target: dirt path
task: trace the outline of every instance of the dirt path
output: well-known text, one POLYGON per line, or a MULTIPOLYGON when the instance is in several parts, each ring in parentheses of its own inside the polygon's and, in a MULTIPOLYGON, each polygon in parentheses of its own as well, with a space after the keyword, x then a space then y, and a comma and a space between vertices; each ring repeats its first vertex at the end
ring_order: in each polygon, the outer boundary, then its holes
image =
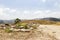
POLYGON ((37 31, 39 30, 33 32, 24 40, 58 40, 58 39, 54 37, 54 36, 42 31, 42 30, 37 31))
POLYGON ((42 31, 43 32, 45 32, 51 36, 57 39, 58 40, 60 40, 60 26, 56 25, 40 25, 38 29, 42 31))

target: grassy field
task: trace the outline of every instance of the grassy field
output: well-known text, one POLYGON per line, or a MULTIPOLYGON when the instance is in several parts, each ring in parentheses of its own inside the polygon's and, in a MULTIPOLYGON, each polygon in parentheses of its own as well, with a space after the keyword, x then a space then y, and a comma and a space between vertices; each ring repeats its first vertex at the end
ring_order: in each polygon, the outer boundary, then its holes
POLYGON ((34 23, 45 24, 51 24, 52 25, 53 24, 60 25, 60 22, 58 21, 54 21, 42 20, 24 20, 26 21, 22 21, 22 23, 34 23))

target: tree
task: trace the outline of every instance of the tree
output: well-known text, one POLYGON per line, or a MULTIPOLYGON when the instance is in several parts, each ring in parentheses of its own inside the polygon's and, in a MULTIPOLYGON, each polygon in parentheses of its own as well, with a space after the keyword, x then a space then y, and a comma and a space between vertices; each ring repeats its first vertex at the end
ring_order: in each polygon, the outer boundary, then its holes
POLYGON ((20 22, 22 21, 18 18, 15 19, 15 24, 19 23, 20 22))

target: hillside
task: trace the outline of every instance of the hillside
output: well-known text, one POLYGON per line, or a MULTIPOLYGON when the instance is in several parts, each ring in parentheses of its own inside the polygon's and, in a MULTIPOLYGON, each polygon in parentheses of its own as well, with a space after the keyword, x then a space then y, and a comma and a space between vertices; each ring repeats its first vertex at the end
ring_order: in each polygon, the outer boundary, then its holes
POLYGON ((49 17, 47 18, 43 18, 40 20, 44 20, 55 21, 60 21, 60 19, 58 18, 49 17))
POLYGON ((60 26, 60 19, 59 18, 55 18, 50 17, 46 18, 38 18, 31 20, 25 20, 21 22, 31 23, 35 23, 44 24, 59 24, 60 26))

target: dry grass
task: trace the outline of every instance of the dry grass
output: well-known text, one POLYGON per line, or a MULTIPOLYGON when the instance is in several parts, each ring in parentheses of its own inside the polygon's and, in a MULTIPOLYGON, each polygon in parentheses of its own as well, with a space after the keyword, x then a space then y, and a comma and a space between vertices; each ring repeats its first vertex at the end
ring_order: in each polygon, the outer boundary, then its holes
POLYGON ((57 40, 55 38, 50 36, 51 35, 48 35, 45 33, 41 31, 33 30, 29 32, 17 32, 7 33, 3 31, 5 30, 0 30, 0 40, 57 40))

